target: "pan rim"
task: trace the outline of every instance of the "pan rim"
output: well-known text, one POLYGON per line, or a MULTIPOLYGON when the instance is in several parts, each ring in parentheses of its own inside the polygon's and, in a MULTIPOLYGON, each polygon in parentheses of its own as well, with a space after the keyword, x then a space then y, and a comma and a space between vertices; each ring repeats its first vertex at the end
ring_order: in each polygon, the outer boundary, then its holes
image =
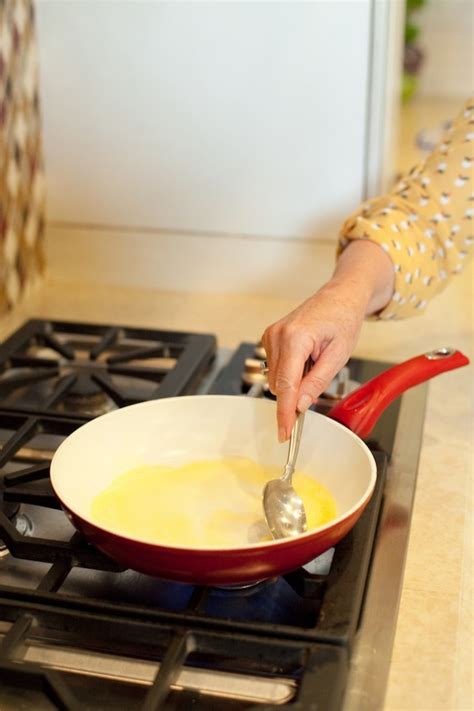
POLYGON ((90 517, 79 512, 65 497, 61 495, 57 484, 61 477, 57 475, 58 457, 59 453, 76 434, 85 430, 104 418, 110 419, 132 409, 152 407, 160 403, 201 399, 227 399, 235 403, 236 399, 262 403, 274 408, 276 403, 267 399, 254 400, 242 395, 231 395, 203 394, 201 395, 188 395, 150 400, 123 407, 95 418, 83 424, 66 438, 59 446, 53 456, 50 467, 50 481, 54 492, 65 511, 90 526, 102 532, 122 539, 131 543, 154 547, 172 554, 175 550, 181 553, 190 552, 197 552, 205 554, 231 553, 239 553, 243 551, 264 550, 270 547, 281 546, 287 547, 292 543, 298 543, 309 539, 317 534, 321 534, 339 526, 349 519, 360 510, 364 509, 370 499, 376 484, 377 474, 377 468, 374 456, 370 449, 360 437, 339 422, 319 413, 311 411, 311 415, 326 420, 352 438, 365 453, 370 467, 370 479, 364 493, 350 509, 323 525, 296 536, 235 546, 211 546, 203 547, 197 546, 171 545, 148 539, 130 535, 124 535, 123 531, 99 524, 90 517))

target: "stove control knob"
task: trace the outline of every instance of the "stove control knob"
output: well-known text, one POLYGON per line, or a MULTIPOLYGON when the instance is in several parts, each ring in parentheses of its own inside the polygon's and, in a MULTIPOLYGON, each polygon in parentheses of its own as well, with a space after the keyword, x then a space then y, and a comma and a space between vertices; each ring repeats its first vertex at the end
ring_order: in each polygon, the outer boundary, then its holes
POLYGON ((246 358, 244 362, 244 370, 242 373, 242 381, 247 385, 252 385, 256 383, 267 383, 267 378, 266 374, 262 370, 261 365, 262 361, 258 359, 254 358, 246 358))
POLYGON ((257 358, 261 360, 266 360, 266 352, 261 342, 258 342, 255 348, 254 354, 256 359, 257 358))

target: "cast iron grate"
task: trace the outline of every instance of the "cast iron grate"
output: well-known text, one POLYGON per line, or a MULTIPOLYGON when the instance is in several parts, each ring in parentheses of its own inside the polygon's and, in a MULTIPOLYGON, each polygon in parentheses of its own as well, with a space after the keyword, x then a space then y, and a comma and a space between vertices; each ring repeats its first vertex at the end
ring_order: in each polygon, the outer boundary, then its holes
MULTIPOLYGON (((347 673, 347 651, 343 647, 315 644, 299 644, 291 641, 259 640, 233 632, 225 637, 203 630, 191 631, 185 628, 171 628, 147 620, 134 628, 131 635, 129 626, 114 625, 112 638, 108 633, 108 641, 119 647, 121 643, 129 644, 130 636, 139 635, 141 649, 149 645, 148 658, 154 662, 156 670, 150 684, 132 687, 118 684, 116 680, 102 679, 99 686, 94 678, 83 680, 72 674, 27 662, 19 663, 14 661, 19 649, 35 636, 35 628, 54 627, 54 610, 48 609, 34 616, 23 612, 10 628, 0 647, 0 679, 10 687, 39 691, 58 708, 73 711, 84 708, 97 710, 131 708, 143 711, 158 709, 252 709, 276 709, 274 704, 255 704, 244 699, 216 698, 201 691, 181 688, 180 675, 183 668, 192 669, 195 656, 207 657, 212 667, 219 659, 222 669, 217 673, 224 674, 227 667, 233 675, 234 660, 244 660, 250 670, 261 668, 263 655, 268 676, 276 677, 275 685, 283 677, 288 683, 289 703, 278 704, 278 708, 290 708, 296 711, 315 709, 334 711, 340 707, 347 673)), ((91 618, 81 617, 82 623, 94 624, 99 631, 108 630, 115 622, 102 615, 91 618)))
MULTIPOLYGON (((0 414, 0 536, 11 554, 0 560, 0 673, 3 694, 15 689, 36 708, 85 709, 220 709, 321 709, 335 711, 341 708, 352 645, 360 617, 377 523, 382 505, 387 455, 375 451, 378 473, 375 494, 355 528, 337 545, 326 569, 300 569, 249 590, 229 591, 136 577, 146 585, 127 597, 130 574, 71 530, 65 539, 55 538, 53 531, 37 536, 34 529, 23 534, 14 523, 23 512, 50 511, 63 518, 49 481, 49 462, 56 446, 94 413, 69 418, 64 402, 73 373, 62 372, 49 399, 33 402, 28 382, 3 391, 8 405, 0 414), (153 668, 148 682, 129 683, 112 675, 74 673, 66 664, 50 665, 24 651, 40 650, 43 643, 63 653, 85 650, 93 655, 110 654, 129 663, 146 660, 153 668), (236 676, 244 685, 247 678, 270 680, 272 686, 285 679, 291 691, 287 700, 262 704, 232 696, 217 696, 183 684, 179 675, 189 669, 236 676), (40 578, 31 589, 2 583, 2 568, 11 559, 41 567, 40 578), (98 586, 84 587, 86 576, 98 577, 98 586)), ((72 334, 75 345, 55 332, 37 338, 37 322, 29 322, 33 342, 57 352, 65 362, 74 362, 86 342, 92 364, 103 354, 109 368, 122 356, 107 350, 122 337, 113 328, 97 327, 93 341, 85 339, 81 325, 59 324, 59 334, 72 334)), ((49 370, 56 367, 56 363, 28 363, 24 336, 10 339, 8 359, 4 347, 0 351, 4 376, 10 366, 49 370)), ((123 357, 133 364, 151 354, 128 342, 123 357)), ((238 367, 235 356, 228 365, 226 377, 238 367)), ((178 355, 170 350, 158 356, 166 359, 178 355)), ((136 339, 133 329, 126 330, 127 339, 136 339)), ((390 436, 384 449, 390 453, 390 436)), ((114 406, 125 404, 117 399, 114 406)), ((209 364, 209 351, 204 359, 209 364)))
MULTIPOLYGON (((278 579, 232 593, 228 590, 205 588, 194 614, 212 619, 219 628, 230 623, 245 630, 258 628, 260 633, 322 639, 342 644, 350 644, 357 620, 353 610, 359 608, 381 503, 386 466, 385 455, 375 452, 378 474, 375 492, 357 526, 338 545, 324 575, 316 565, 316 572, 300 569, 278 579)), ((60 505, 51 487, 49 475, 49 450, 40 448, 41 443, 48 448, 51 437, 56 437, 58 444, 83 423, 72 419, 22 415, 0 412, 0 486, 1 502, 10 505, 59 509, 60 505)), ((6 513, 0 510, 0 538, 14 557, 48 563, 61 562, 71 570, 78 567, 119 572, 122 568, 75 533, 69 541, 34 536, 34 514, 32 515, 33 531, 22 536, 6 513)), ((166 613, 178 609, 186 609, 190 598, 194 599, 193 586, 173 583, 155 583, 153 607, 166 613)))
MULTIPOLYGON (((295 709, 318 708, 339 709, 347 674, 352 641, 357 627, 375 530, 381 505, 386 457, 375 452, 379 474, 375 494, 356 527, 336 548, 328 574, 313 574, 301 568, 267 585, 286 585, 297 597, 301 606, 310 605, 312 624, 300 625, 245 613, 253 595, 269 602, 268 590, 228 591, 162 582, 175 598, 178 588, 185 592, 185 607, 178 612, 163 605, 148 606, 71 595, 62 591, 68 578, 77 568, 104 571, 113 576, 121 575, 119 566, 74 534, 70 541, 38 540, 33 536, 21 536, 5 513, 0 513, 0 538, 5 541, 12 555, 52 564, 34 591, 0 584, 0 607, 2 619, 12 624, 0 647, 0 677, 9 688, 17 685, 43 693, 57 708, 76 709, 86 703, 76 675, 23 660, 20 651, 37 639, 58 641, 63 637, 71 645, 95 651, 113 648, 113 652, 156 660, 156 675, 150 687, 143 688, 133 702, 136 709, 193 708, 250 708, 249 704, 230 699, 215 707, 213 697, 175 686, 180 670, 194 667, 262 677, 283 677, 295 683, 295 695, 284 705, 295 709)), ((57 507, 53 492, 46 493, 50 477, 44 463, 35 469, 31 463, 3 476, 2 497, 11 502, 57 507), (30 492, 39 482, 44 490, 38 498, 37 492, 30 492)), ((60 418, 38 418, 0 413, 0 426, 14 428, 24 433, 3 446, 2 467, 29 443, 26 432, 33 438, 40 432, 66 435, 81 423, 60 418)), ((97 698, 118 692, 117 683, 101 682, 97 698)), ((96 708, 106 708, 104 698, 96 708)))
POLYGON ((212 335, 57 321, 30 320, 0 346, 0 398, 3 409, 90 418, 120 407, 151 399, 193 393, 208 369, 216 351, 216 338, 212 335))

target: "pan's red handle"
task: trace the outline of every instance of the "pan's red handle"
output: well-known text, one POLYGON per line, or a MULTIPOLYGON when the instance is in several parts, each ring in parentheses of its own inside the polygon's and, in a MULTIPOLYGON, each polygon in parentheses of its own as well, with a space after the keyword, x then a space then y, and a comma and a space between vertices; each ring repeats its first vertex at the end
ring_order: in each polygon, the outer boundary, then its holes
POLYGON ((464 366, 469 363, 469 359, 459 351, 449 348, 441 348, 413 358, 390 368, 372 379, 344 398, 331 409, 328 415, 346 426, 363 439, 369 435, 381 414, 391 402, 406 390, 443 372, 464 366))

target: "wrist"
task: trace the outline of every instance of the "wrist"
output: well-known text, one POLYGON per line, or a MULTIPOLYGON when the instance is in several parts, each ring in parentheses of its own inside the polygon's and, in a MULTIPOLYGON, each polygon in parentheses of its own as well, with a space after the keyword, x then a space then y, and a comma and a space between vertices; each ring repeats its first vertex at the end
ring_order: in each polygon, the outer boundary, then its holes
POLYGON ((369 315, 384 308, 390 300, 394 287, 394 273, 392 260, 379 244, 365 239, 353 240, 340 255, 332 279, 337 283, 343 283, 355 291, 357 295, 365 304, 365 315, 369 315))
POLYGON ((335 273, 327 283, 322 286, 318 293, 332 300, 338 301, 350 305, 352 310, 361 318, 365 316, 371 300, 372 294, 372 289, 367 283, 357 275, 344 275, 335 273))

